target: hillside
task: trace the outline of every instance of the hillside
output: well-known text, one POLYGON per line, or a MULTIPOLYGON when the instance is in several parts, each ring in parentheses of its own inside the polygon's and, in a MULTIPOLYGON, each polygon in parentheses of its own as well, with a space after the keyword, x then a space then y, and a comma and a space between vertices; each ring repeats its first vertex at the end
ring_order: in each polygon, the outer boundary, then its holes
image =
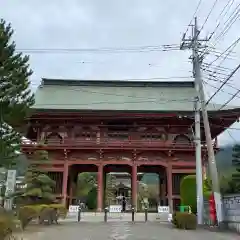
POLYGON ((216 155, 216 159, 217 165, 219 172, 223 173, 224 172, 229 170, 232 166, 232 153, 233 145, 227 145, 223 147, 222 148, 216 155))
MULTIPOLYGON (((225 145, 227 146, 223 146, 221 150, 216 154, 216 161, 218 170, 221 175, 223 175, 231 170, 232 166, 232 151, 233 145, 225 145)), ((157 174, 147 173, 145 174, 144 175, 142 181, 147 184, 154 184, 158 183, 158 178, 157 174)))

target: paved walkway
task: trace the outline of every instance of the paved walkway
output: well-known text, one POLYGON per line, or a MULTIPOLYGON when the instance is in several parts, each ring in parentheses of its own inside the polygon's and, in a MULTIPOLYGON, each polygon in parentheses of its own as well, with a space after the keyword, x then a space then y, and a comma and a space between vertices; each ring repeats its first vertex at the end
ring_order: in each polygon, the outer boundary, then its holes
POLYGON ((79 240, 77 239, 86 240, 144 240, 184 240, 188 239, 195 240, 235 240, 240 239, 240 237, 234 234, 224 233, 216 233, 205 230, 190 231, 178 230, 171 227, 170 224, 156 223, 151 222, 147 223, 133 223, 135 224, 124 222, 94 223, 88 223, 66 223, 59 226, 52 226, 42 229, 42 232, 27 235, 25 239, 30 240, 46 240, 44 239, 53 240, 79 240))

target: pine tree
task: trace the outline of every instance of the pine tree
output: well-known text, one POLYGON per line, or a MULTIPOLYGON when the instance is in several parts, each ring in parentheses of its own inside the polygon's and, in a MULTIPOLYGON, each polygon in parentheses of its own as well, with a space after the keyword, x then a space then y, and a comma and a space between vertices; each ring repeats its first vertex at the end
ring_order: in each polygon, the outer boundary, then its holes
POLYGON ((38 150, 39 151, 35 151, 33 158, 32 158, 25 175, 24 184, 26 187, 14 193, 12 197, 14 197, 21 200, 25 203, 31 204, 38 203, 45 204, 54 202, 55 198, 55 196, 53 192, 53 188, 54 188, 56 183, 50 178, 44 170, 39 167, 38 163, 40 162, 43 164, 48 162, 48 154, 46 151, 38 150))
POLYGON ((233 165, 236 169, 236 172, 232 174, 232 180, 234 184, 235 188, 235 192, 240 192, 240 145, 236 144, 233 149, 233 156, 232 154, 233 158, 232 161, 233 165))
POLYGON ((110 205, 110 202, 111 204, 114 199, 115 201, 116 183, 116 176, 110 175, 112 174, 108 174, 106 175, 106 179, 105 196, 105 204, 106 206, 110 205))
POLYGON ((34 95, 31 93, 29 77, 33 74, 29 67, 29 57, 22 54, 16 51, 16 45, 12 38, 14 32, 10 24, 7 24, 2 18, 0 21, 0 166, 9 167, 13 165, 15 160, 16 155, 20 148, 21 136, 19 133, 19 126, 21 126, 25 118, 29 112, 30 107, 34 104, 34 95))

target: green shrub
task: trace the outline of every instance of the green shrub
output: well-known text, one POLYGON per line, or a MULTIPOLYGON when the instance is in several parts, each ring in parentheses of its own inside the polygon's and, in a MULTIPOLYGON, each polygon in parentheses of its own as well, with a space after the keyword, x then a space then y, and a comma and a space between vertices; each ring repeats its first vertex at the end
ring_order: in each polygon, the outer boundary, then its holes
POLYGON ((173 217, 173 223, 177 228, 182 229, 191 230, 196 229, 197 225, 197 222, 196 215, 195 215, 191 213, 183 212, 176 212, 175 217, 173 217))
POLYGON ((57 210, 58 214, 59 217, 61 218, 65 218, 67 214, 68 211, 65 205, 63 204, 51 204, 47 206, 49 207, 57 210))
POLYGON ((29 205, 30 206, 24 206, 20 208, 19 207, 18 214, 18 219, 19 219, 21 223, 22 229, 25 229, 26 227, 32 220, 37 218, 39 213, 38 211, 39 209, 34 207, 34 204, 33 206, 29 205))
POLYGON ((91 190, 90 190, 87 196, 86 204, 88 208, 88 209, 93 210, 97 208, 97 188, 95 187, 91 190))
MULTIPOLYGON (((185 176, 181 181, 180 185, 180 189, 181 205, 190 206, 193 213, 197 213, 197 205, 196 198, 197 200, 196 191, 196 176, 194 175, 187 175, 189 176, 185 176)), ((205 198, 209 198, 211 191, 210 191, 206 181, 204 181, 203 184, 203 193, 205 198)))
POLYGON ((188 175, 190 176, 185 176, 182 180, 180 184, 180 189, 181 205, 190 206, 193 213, 196 213, 196 176, 194 175, 188 175))
POLYGON ((6 238, 6 236, 7 236, 11 235, 14 229, 14 218, 12 214, 5 211, 1 211, 0 218, 0 240, 2 240, 6 238))
POLYGON ((35 205, 27 205, 20 208, 18 212, 18 217, 21 223, 22 229, 26 228, 27 225, 34 219, 38 219, 40 224, 42 224, 46 222, 50 224, 54 221, 57 222, 58 218, 58 217, 65 218, 67 213, 67 210, 65 206, 61 204, 52 204, 46 205, 48 204, 37 204, 35 205))
POLYGON ((48 225, 52 224, 53 220, 54 220, 53 218, 54 212, 56 216, 57 214, 57 213, 53 208, 45 207, 47 208, 43 208, 39 215, 39 224, 43 224, 47 223, 48 225))

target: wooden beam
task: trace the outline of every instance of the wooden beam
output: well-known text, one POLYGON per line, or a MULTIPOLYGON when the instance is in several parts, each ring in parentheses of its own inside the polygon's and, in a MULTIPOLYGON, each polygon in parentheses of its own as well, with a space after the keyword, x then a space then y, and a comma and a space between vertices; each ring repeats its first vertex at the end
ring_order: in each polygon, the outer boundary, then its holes
POLYGON ((178 174, 182 173, 186 173, 193 174, 191 173, 195 174, 196 170, 197 169, 173 169, 172 172, 176 174, 180 173, 178 174))
POLYGON ((65 170, 63 168, 53 167, 41 167, 40 165, 40 168, 46 171, 51 172, 62 172, 65 170))

